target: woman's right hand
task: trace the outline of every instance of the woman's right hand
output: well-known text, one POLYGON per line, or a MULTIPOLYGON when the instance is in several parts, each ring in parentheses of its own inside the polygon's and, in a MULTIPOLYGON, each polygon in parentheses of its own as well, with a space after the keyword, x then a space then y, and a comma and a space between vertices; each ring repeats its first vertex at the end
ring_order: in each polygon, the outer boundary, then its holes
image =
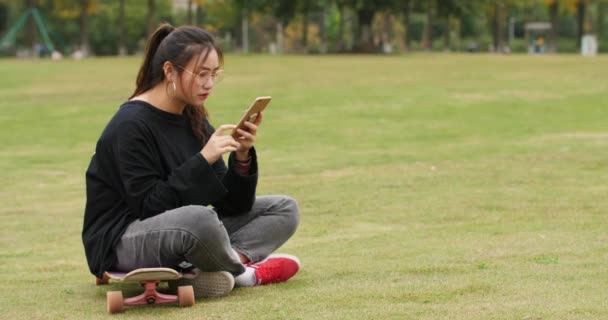
POLYGON ((223 134, 227 131, 231 131, 236 129, 236 125, 221 125, 211 136, 206 144, 201 151, 202 156, 206 159, 209 164, 215 163, 224 153, 236 151, 241 145, 230 135, 223 134))

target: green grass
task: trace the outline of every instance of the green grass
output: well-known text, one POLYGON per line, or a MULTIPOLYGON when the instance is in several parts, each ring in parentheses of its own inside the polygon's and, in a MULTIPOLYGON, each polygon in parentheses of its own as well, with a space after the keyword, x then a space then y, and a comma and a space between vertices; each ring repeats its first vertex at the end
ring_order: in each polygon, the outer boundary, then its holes
MULTIPOLYGON (((608 318, 608 220, 606 216, 608 205, 608 80, 608 57, 455 55, 436 54, 383 57, 347 56, 311 57, 227 56, 226 79, 207 103, 215 125, 235 122, 255 95, 273 95, 258 140, 260 171, 259 194, 287 193, 299 201, 302 211, 301 225, 295 236, 279 251, 299 255, 304 267, 294 279, 281 285, 236 290, 225 299, 199 300, 194 308, 182 309, 171 306, 132 308, 117 318, 209 319, 603 319, 608 318)), ((105 317, 105 292, 114 288, 135 292, 137 287, 118 284, 97 288, 87 269, 80 238, 84 201, 84 173, 100 132, 122 101, 130 95, 140 58, 109 58, 59 62, 0 60, 0 230, 0 314, 8 319, 84 319, 105 317)))

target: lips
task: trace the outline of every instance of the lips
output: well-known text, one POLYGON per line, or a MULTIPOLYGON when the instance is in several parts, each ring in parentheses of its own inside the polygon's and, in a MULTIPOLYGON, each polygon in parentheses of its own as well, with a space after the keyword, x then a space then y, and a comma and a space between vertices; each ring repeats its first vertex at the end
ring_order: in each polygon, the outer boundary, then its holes
POLYGON ((207 93, 205 94, 201 94, 197 95, 198 98, 202 100, 208 99, 206 98, 210 95, 207 93))

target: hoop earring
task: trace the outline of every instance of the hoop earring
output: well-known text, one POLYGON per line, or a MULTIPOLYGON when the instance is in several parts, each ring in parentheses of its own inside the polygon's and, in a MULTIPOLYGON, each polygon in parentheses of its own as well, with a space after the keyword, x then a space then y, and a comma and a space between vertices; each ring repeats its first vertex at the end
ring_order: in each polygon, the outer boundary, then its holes
POLYGON ((166 95, 172 99, 175 98, 177 89, 174 81, 171 81, 171 82, 173 89, 173 95, 170 95, 167 86, 168 88, 169 82, 165 87, 165 91, 166 95))

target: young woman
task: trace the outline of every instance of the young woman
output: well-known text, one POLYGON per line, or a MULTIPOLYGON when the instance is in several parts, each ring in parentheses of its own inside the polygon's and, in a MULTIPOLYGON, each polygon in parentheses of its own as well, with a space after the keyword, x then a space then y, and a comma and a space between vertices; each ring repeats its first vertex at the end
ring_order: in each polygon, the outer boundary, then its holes
POLYGON ((291 255, 270 255, 294 234, 299 221, 298 207, 293 199, 283 196, 256 197, 257 161, 254 146, 257 131, 262 119, 261 113, 253 123, 246 122, 246 130, 236 129, 234 125, 221 125, 216 130, 209 124, 204 103, 221 77, 223 61, 222 54, 210 34, 196 27, 174 27, 163 23, 149 40, 144 60, 138 74, 134 94, 118 110, 101 135, 86 174, 87 198, 82 236, 90 271, 100 279, 106 270, 126 271, 146 267, 162 267, 179 268, 184 262, 198 268, 198 276, 193 281, 196 296, 221 296, 230 292, 234 286, 251 286, 286 281, 299 271, 299 260, 291 255), (229 153, 227 166, 221 157, 229 153), (237 130, 237 140, 229 134, 237 130))

